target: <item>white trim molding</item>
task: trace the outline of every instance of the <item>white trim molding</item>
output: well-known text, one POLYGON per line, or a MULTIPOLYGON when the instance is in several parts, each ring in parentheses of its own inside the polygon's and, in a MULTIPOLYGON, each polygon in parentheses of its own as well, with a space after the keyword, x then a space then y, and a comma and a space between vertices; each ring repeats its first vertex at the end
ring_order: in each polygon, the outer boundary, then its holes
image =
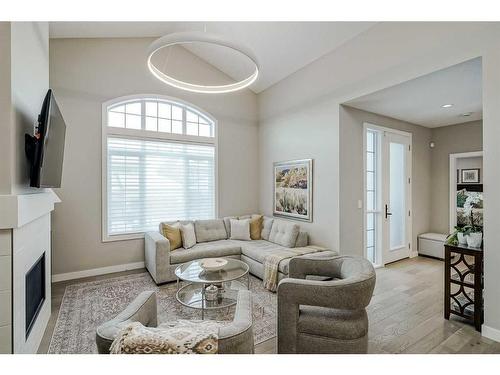
POLYGON ((138 262, 104 267, 72 272, 57 274, 52 275, 52 283, 58 282, 77 279, 108 274, 113 273, 144 268, 145 268, 145 264, 142 260, 142 262, 138 262))
POLYGON ((482 336, 495 341, 500 342, 500 330, 487 326, 483 324, 482 327, 482 333, 481 331, 482 336))

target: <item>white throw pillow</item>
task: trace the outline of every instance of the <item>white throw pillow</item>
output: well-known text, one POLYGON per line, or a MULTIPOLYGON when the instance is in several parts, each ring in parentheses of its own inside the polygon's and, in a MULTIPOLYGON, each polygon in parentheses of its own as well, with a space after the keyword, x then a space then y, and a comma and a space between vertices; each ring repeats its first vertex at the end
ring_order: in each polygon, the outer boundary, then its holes
POLYGON ((249 241, 251 240, 250 233, 250 219, 240 220, 232 219, 230 220, 231 228, 231 234, 230 239, 235 240, 242 240, 249 241))
POLYGON ((195 231, 193 223, 188 223, 188 224, 180 226, 182 239, 183 247, 183 248, 188 249, 192 247, 196 244, 196 238, 195 231))

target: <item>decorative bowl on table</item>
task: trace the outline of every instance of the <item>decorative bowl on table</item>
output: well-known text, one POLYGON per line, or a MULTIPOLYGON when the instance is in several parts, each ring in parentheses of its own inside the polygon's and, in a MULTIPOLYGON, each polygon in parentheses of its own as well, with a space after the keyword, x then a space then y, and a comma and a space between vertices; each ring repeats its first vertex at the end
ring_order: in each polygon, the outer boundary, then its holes
POLYGON ((203 259, 200 261, 200 265, 205 271, 212 272, 221 270, 228 262, 226 259, 220 258, 205 258, 207 259, 203 259))

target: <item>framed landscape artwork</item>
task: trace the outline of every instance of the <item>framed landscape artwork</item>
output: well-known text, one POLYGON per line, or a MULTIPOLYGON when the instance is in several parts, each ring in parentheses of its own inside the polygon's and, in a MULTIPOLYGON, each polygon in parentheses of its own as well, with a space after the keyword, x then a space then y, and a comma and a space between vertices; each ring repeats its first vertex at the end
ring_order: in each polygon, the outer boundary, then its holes
POLYGON ((273 204, 274 202, 273 212, 274 216, 280 216, 305 221, 312 222, 312 188, 313 176, 312 172, 313 164, 313 159, 305 159, 301 160, 297 160, 274 163, 274 195, 273 204))

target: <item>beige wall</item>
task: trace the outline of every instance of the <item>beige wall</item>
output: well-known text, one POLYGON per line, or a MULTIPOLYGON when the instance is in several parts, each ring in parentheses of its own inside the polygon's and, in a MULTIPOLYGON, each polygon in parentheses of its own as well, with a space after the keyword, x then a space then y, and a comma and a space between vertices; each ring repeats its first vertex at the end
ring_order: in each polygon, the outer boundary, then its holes
POLYGON ((338 155, 335 151, 338 146, 338 131, 331 119, 338 117, 338 107, 332 105, 328 102, 320 102, 302 111, 293 112, 276 118, 261 121, 259 129, 260 155, 260 211, 268 215, 272 215, 273 209, 273 162, 297 159, 312 158, 314 163, 313 172, 313 223, 299 222, 300 226, 309 233, 310 239, 313 243, 337 249, 338 245, 338 206, 336 184, 336 170, 338 162, 338 155))
MULTIPOLYGON (((207 111, 219 122, 219 215, 227 215, 253 212, 258 209, 258 151, 257 103, 255 94, 247 90, 242 92, 222 95, 193 94, 170 88, 151 75, 146 66, 146 52, 152 38, 133 39, 63 39, 50 41, 50 84, 54 91, 67 125, 66 144, 62 188, 55 190, 62 200, 53 216, 54 246, 54 274, 125 264, 143 260, 143 240, 118 241, 105 243, 101 242, 101 106, 103 102, 120 96, 143 93, 168 95, 191 103, 207 111)), ((215 74, 214 69, 207 65, 206 74, 215 74)))
POLYGON ((342 106, 340 112, 340 210, 341 214, 340 227, 340 241, 342 252, 347 254, 363 256, 363 209, 359 209, 357 205, 359 200, 363 201, 364 192, 363 179, 363 126, 365 122, 376 125, 412 133, 412 204, 413 208, 412 227, 412 249, 417 249, 417 234, 428 231, 431 208, 430 202, 431 190, 430 184, 431 176, 431 158, 429 144, 431 137, 431 129, 417 125, 353 108, 342 106))
POLYGON ((450 154, 482 150, 482 121, 475 121, 451 126, 440 127, 432 129, 432 140, 436 145, 431 151, 431 178, 432 190, 431 199, 432 207, 430 228, 437 233, 449 233, 449 192, 450 188, 449 159, 450 154))
POLYGON ((31 193, 40 191, 29 187, 29 166, 25 155, 24 138, 25 133, 33 134, 34 127, 49 85, 48 48, 48 22, 1 22, 0 27, 0 133, 0 193, 7 194, 31 193))
POLYGON ((49 34, 49 28, 48 23, 28 22, 13 22, 11 32, 12 45, 11 56, 11 65, 12 112, 14 150, 13 151, 13 193, 27 193, 40 192, 40 189, 29 188, 29 165, 25 155, 24 140, 25 133, 33 134, 33 128, 37 123, 43 100, 49 87, 49 58, 48 54, 49 34))

